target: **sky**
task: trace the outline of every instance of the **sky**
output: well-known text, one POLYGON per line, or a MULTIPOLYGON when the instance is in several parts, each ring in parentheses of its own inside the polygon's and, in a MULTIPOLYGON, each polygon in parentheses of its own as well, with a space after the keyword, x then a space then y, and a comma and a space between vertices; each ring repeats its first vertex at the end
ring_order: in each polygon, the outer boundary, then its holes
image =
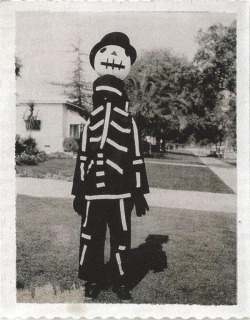
POLYGON ((123 32, 129 36, 131 44, 137 49, 138 58, 143 51, 155 49, 169 49, 174 53, 180 56, 184 56, 191 61, 198 47, 196 37, 199 30, 206 31, 211 25, 221 23, 228 26, 236 19, 235 15, 227 13, 189 12, 49 12, 38 11, 34 12, 16 12, 16 55, 22 62, 21 78, 17 78, 17 94, 19 100, 66 100, 61 87, 51 85, 51 82, 66 82, 70 80, 73 62, 75 58, 75 54, 71 52, 74 45, 81 41, 81 50, 86 53, 84 65, 86 80, 92 82, 97 76, 89 64, 88 55, 93 46, 107 33, 117 31, 123 32))

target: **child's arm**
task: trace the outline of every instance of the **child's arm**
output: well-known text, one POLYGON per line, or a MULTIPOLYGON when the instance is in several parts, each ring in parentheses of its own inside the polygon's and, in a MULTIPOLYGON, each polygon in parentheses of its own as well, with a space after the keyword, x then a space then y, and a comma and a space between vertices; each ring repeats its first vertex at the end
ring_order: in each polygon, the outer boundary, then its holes
POLYGON ((133 146, 132 150, 133 150, 133 164, 134 184, 135 182, 134 188, 132 194, 134 200, 136 211, 137 216, 141 216, 146 214, 146 209, 148 212, 149 208, 147 202, 143 194, 149 193, 149 189, 147 176, 146 171, 143 154, 139 137, 138 129, 135 121, 132 117, 132 123, 133 131, 132 129, 133 137, 132 135, 133 146))
POLYGON ((75 195, 74 203, 73 204, 74 210, 80 214, 84 212, 85 212, 86 201, 85 198, 85 182, 84 182, 86 170, 87 170, 88 159, 87 148, 87 138, 88 126, 89 122, 87 122, 85 126, 83 131, 80 135, 79 146, 78 154, 76 162, 75 171, 73 180, 72 195, 75 195))

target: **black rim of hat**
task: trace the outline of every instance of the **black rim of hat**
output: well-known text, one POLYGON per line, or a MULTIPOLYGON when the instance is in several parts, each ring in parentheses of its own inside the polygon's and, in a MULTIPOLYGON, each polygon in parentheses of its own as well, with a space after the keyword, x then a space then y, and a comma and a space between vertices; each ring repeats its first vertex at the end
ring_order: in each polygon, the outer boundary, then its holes
POLYGON ((128 36, 123 33, 119 32, 115 32, 105 35, 101 40, 101 41, 96 44, 92 49, 89 56, 91 66, 94 68, 94 61, 96 53, 102 48, 109 45, 116 45, 121 47, 125 49, 127 55, 130 56, 131 61, 131 65, 135 62, 137 55, 135 48, 131 45, 128 36))

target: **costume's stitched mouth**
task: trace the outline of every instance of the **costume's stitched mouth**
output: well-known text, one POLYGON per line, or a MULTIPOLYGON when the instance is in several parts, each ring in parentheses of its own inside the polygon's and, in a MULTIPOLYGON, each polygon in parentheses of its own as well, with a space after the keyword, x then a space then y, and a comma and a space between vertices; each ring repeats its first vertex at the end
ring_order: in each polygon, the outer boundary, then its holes
POLYGON ((112 67, 112 69, 116 68, 120 70, 121 69, 125 69, 125 67, 126 66, 122 65, 122 61, 121 60, 120 64, 116 64, 114 61, 114 58, 111 64, 107 58, 107 61, 105 62, 101 62, 101 66, 102 65, 106 66, 106 70, 108 67, 112 67))

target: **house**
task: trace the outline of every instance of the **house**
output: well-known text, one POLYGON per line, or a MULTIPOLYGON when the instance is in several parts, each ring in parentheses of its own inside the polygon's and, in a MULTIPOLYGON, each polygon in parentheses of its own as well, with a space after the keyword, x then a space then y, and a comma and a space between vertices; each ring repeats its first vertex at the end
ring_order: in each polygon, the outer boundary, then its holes
POLYGON ((26 138, 31 137, 36 139, 39 149, 43 150, 47 153, 59 151, 59 152, 63 152, 63 141, 65 137, 79 138, 81 126, 85 125, 86 121, 80 114, 81 109, 77 106, 69 102, 61 101, 18 101, 16 108, 16 135, 20 136, 20 138, 26 138))

